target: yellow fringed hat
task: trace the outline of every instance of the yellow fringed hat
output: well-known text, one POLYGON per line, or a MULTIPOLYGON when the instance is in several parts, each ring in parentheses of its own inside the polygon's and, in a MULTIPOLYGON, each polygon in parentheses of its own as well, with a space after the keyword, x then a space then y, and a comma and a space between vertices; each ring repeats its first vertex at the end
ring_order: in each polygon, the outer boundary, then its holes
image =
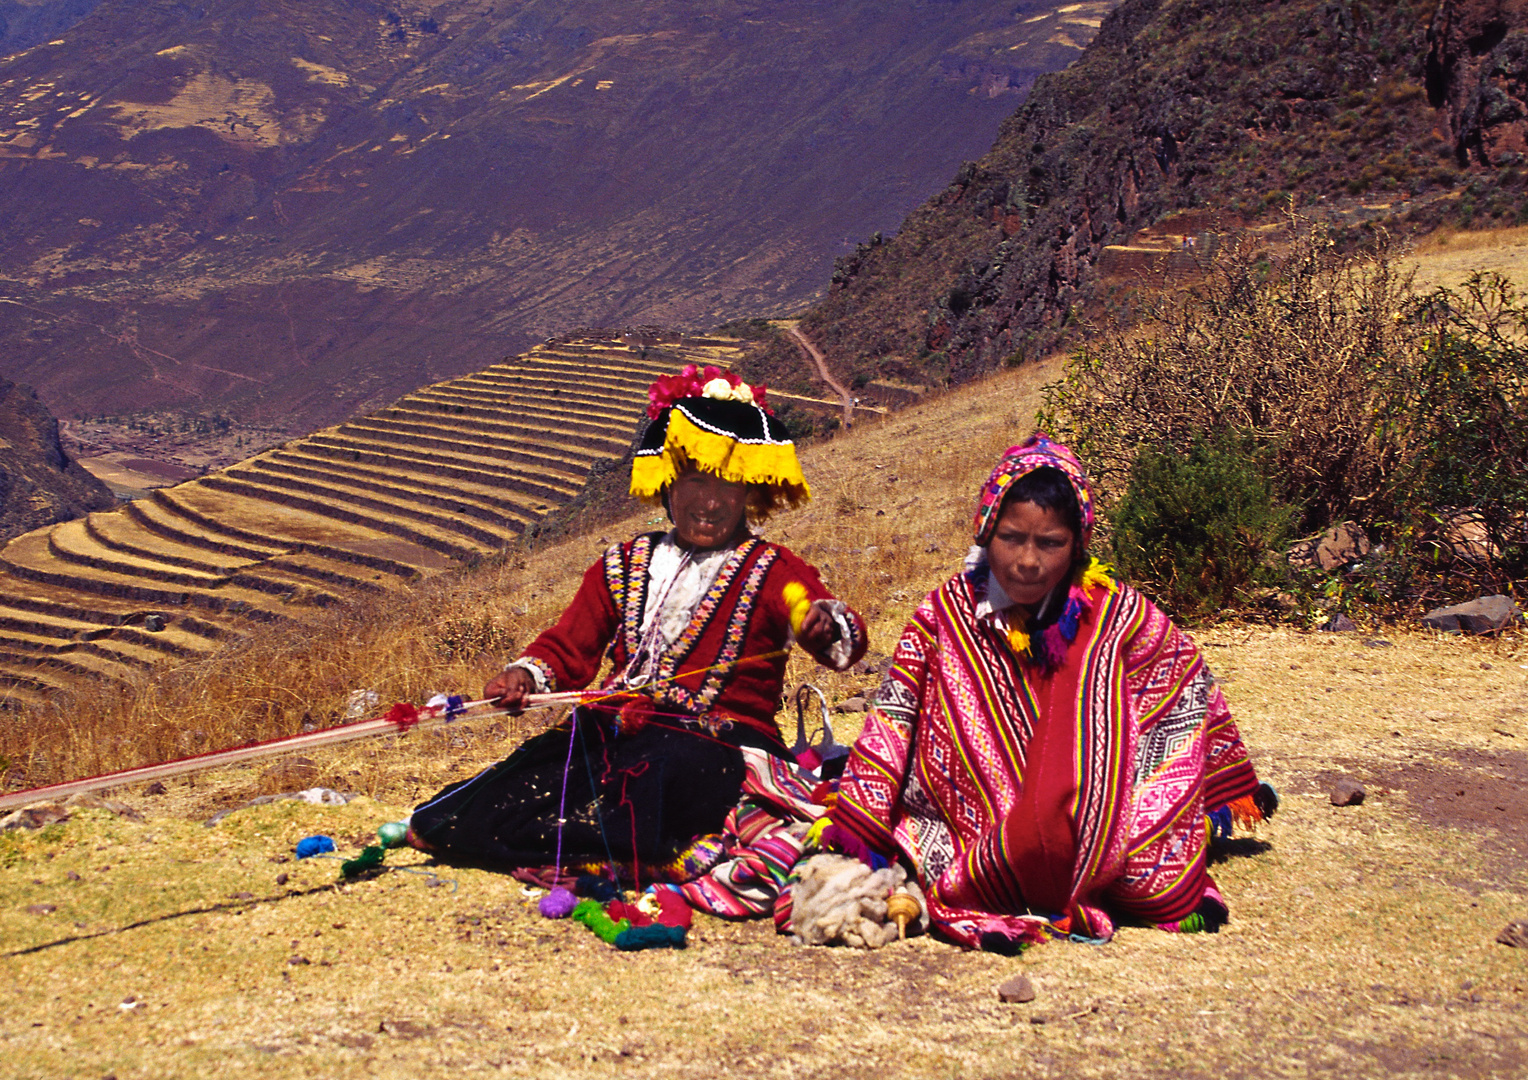
POLYGON ((649 390, 651 420, 634 455, 630 492, 636 497, 657 501, 687 463, 729 481, 769 486, 777 505, 796 506, 810 499, 810 490, 801 471, 793 443, 783 425, 768 410, 764 402, 765 387, 751 387, 735 375, 710 366, 701 370, 690 364, 679 374, 658 379, 649 390))

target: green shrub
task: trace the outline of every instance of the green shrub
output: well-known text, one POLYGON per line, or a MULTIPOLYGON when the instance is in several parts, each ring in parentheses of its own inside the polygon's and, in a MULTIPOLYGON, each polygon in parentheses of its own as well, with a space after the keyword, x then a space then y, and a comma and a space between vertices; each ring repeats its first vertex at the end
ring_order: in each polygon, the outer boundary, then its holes
POLYGON ((1109 513, 1110 540, 1117 569, 1127 579, 1137 583, 1171 613, 1186 619, 1213 617, 1229 608, 1249 607, 1251 589, 1282 584, 1287 573, 1276 556, 1291 537, 1298 508, 1277 501, 1264 474, 1266 459, 1246 437, 1226 434, 1213 439, 1198 438, 1185 448, 1166 446, 1138 450, 1125 493, 1109 513))

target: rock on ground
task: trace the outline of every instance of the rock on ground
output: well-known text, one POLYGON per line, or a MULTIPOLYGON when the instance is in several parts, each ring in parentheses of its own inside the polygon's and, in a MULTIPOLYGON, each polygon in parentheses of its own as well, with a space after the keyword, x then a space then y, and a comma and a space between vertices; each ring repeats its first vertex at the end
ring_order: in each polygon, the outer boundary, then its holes
POLYGON ((1427 627, 1443 631, 1476 634, 1492 633, 1505 628, 1518 614, 1518 607, 1511 598, 1503 595, 1483 596, 1473 601, 1434 609, 1422 617, 1422 624, 1427 627))

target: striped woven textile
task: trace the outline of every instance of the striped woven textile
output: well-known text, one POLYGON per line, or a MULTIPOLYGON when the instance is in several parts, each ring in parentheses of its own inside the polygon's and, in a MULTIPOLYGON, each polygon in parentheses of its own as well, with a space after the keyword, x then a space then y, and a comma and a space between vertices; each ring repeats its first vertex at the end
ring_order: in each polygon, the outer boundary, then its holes
POLYGON ((992 623, 975 615, 986 584, 984 570, 956 575, 926 598, 907 627, 845 773, 831 818, 881 854, 904 856, 916 869, 936 932, 966 946, 989 948, 1066 933, 1108 939, 1119 917, 1170 927, 1218 895, 1206 869, 1206 813, 1250 796, 1259 783, 1229 712, 1194 643, 1140 593, 1126 586, 1088 588, 1082 621, 1061 667, 1048 674, 1024 663, 992 623))
POLYGON ((751 747, 742 748, 746 770, 742 798, 726 820, 723 834, 724 852, 720 862, 703 875, 682 884, 666 886, 680 892, 693 907, 724 917, 748 918, 771 913, 791 871, 803 853, 805 835, 812 822, 824 815, 825 809, 811 800, 816 780, 803 778, 793 765, 782 758, 751 747))

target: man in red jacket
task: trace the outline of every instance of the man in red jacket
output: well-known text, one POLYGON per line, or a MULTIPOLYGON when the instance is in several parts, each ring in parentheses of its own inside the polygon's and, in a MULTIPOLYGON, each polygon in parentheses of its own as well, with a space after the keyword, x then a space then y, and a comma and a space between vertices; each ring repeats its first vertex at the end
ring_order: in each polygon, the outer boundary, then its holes
POLYGON ((530 693, 586 688, 607 657, 613 664, 598 701, 578 709, 568 721, 527 741, 509 758, 418 806, 411 821, 411 843, 447 858, 538 872, 544 880, 565 871, 597 873, 626 883, 688 882, 713 869, 725 856, 724 828, 745 790, 768 790, 789 756, 774 720, 792 640, 821 663, 842 671, 859 659, 866 647, 863 621, 824 587, 816 570, 786 549, 755 536, 748 525, 810 497, 791 440, 765 406, 762 394, 733 375, 691 368, 653 384, 649 424, 633 464, 632 493, 665 505, 674 528, 613 546, 589 570, 563 616, 485 687, 485 696, 517 709, 530 693))

